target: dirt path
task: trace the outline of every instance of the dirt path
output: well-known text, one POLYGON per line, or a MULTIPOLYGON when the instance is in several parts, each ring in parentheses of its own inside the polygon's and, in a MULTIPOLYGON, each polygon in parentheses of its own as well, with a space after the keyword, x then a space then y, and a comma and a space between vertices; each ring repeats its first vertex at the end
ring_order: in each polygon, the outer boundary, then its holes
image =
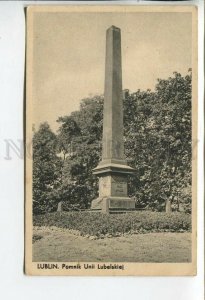
POLYGON ((191 233, 154 233, 133 235, 118 237, 108 238, 97 240, 89 240, 89 239, 71 234, 68 230, 62 230, 58 228, 48 229, 50 228, 39 228, 34 230, 34 233, 42 237, 33 244, 33 261, 65 261, 63 262, 70 261, 110 262, 191 262, 191 233))

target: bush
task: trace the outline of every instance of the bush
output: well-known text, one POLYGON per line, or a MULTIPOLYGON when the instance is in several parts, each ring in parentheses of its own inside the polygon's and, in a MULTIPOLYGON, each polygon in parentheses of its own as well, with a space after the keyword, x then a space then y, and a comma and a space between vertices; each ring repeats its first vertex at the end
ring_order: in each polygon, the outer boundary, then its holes
POLYGON ((85 211, 83 212, 60 212, 50 213, 43 215, 37 215, 33 217, 33 226, 55 226, 61 228, 66 228, 80 231, 81 235, 90 235, 99 237, 103 235, 109 234, 113 236, 119 235, 117 234, 147 232, 159 232, 168 231, 172 232, 191 231, 191 215, 177 212, 168 214, 160 212, 142 211, 120 214, 114 214, 108 215, 97 212, 85 211))

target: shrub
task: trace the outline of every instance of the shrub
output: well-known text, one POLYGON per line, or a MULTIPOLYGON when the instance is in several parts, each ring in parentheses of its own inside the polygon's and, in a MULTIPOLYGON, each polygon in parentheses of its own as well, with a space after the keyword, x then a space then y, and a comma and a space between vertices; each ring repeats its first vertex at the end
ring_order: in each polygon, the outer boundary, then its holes
POLYGON ((98 212, 85 211, 81 212, 61 212, 50 213, 43 215, 37 215, 33 217, 33 226, 56 226, 60 228, 66 228, 80 231, 82 236, 87 235, 101 236, 107 234, 114 236, 120 233, 122 234, 127 233, 134 232, 138 233, 139 231, 144 232, 152 232, 175 231, 173 232, 187 231, 191 231, 191 217, 189 214, 176 212, 168 214, 160 212, 142 211, 120 214, 113 214, 109 215, 100 213, 98 212))

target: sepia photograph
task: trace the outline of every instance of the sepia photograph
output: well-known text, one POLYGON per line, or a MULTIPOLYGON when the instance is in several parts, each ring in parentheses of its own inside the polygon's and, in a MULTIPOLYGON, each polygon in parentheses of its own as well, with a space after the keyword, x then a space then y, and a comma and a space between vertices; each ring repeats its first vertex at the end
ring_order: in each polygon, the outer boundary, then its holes
POLYGON ((26 13, 27 35, 26 64, 25 135, 26 183, 25 206, 25 273, 31 275, 97 275, 101 276, 120 275, 196 275, 196 258, 197 156, 197 8, 193 6, 134 6, 114 5, 42 6, 29 6, 26 13))

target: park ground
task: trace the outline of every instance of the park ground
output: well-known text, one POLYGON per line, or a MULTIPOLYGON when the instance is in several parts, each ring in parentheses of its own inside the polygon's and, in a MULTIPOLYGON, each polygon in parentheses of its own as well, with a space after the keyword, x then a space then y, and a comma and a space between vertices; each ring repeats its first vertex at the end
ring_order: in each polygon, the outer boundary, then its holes
POLYGON ((139 234, 129 234, 117 237, 106 237, 102 239, 95 239, 93 240, 83 236, 73 234, 69 229, 54 227, 40 227, 36 226, 33 230, 33 234, 35 237, 33 245, 33 261, 55 261, 59 262, 64 261, 71 261, 114 262, 165 262, 169 263, 174 262, 191 262, 191 232, 162 232, 139 234))

